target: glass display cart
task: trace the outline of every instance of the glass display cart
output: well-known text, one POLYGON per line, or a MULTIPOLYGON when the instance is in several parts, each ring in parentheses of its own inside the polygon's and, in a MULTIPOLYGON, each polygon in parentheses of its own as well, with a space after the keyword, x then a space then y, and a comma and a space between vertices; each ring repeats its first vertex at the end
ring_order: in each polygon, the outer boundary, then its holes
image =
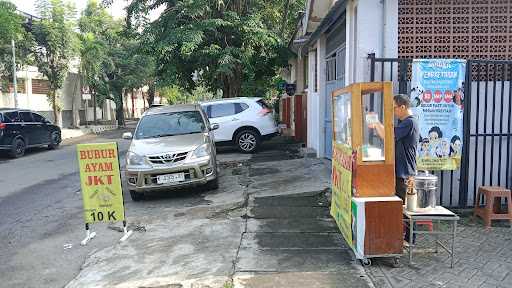
POLYGON ((333 164, 332 173, 333 181, 331 214, 335 219, 346 241, 352 248, 357 258, 365 265, 371 265, 371 258, 378 257, 391 257, 397 266, 403 249, 402 200, 395 195, 394 146, 393 123, 393 98, 391 82, 371 82, 369 83, 355 83, 332 93, 333 141, 333 164), (380 134, 373 127, 379 123, 384 127, 380 134))

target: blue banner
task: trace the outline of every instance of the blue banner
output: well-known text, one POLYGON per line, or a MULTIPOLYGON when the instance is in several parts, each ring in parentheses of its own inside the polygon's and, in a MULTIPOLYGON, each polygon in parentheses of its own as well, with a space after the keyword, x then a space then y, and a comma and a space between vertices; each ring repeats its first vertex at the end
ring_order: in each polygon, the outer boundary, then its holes
POLYGON ((460 168, 463 134, 464 86, 466 61, 455 59, 423 59, 413 61, 411 88, 411 106, 413 114, 418 118, 420 133, 420 141, 418 145, 417 162, 418 170, 455 170, 460 168))

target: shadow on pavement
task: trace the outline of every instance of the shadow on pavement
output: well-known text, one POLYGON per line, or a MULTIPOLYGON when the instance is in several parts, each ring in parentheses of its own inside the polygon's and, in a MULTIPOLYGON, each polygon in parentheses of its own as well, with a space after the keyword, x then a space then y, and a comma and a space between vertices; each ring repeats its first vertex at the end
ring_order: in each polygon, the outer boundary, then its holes
MULTIPOLYGON (((36 155, 44 152, 53 151, 44 146, 40 147, 29 148, 25 151, 25 155, 22 157, 26 157, 32 155, 36 155)), ((15 160, 15 158, 11 158, 6 151, 0 151, 0 163, 9 161, 10 160, 15 160)))
MULTIPOLYGON (((209 204, 209 201, 204 200, 205 193, 215 193, 215 191, 207 191, 204 187, 200 186, 190 187, 178 188, 162 190, 157 191, 145 192, 144 200, 140 201, 140 203, 159 203, 157 202, 166 203, 160 201, 164 200, 187 200, 185 207, 188 207, 198 205, 204 205, 209 204)), ((128 189, 126 189, 125 194, 125 200, 130 199, 127 201, 133 202, 130 197, 128 189)))

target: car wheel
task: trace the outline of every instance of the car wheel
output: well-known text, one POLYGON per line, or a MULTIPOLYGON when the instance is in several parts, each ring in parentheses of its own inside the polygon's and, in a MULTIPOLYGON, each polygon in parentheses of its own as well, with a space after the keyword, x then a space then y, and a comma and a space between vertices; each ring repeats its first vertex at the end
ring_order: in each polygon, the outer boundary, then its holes
POLYGON ((49 149, 57 149, 61 142, 61 138, 60 134, 56 131, 53 131, 50 137, 50 144, 48 146, 49 149))
POLYGON ((236 139, 235 137, 236 144, 239 150, 244 153, 252 153, 256 151, 259 145, 260 141, 260 137, 258 133, 252 130, 243 130, 237 134, 236 139))
POLYGON ((139 201, 144 199, 144 194, 139 192, 133 191, 135 190, 131 190, 129 191, 130 193, 131 199, 135 202, 139 201))
POLYGON ((218 178, 215 178, 215 179, 208 182, 205 186, 206 190, 215 190, 219 188, 219 183, 218 178))
POLYGON ((13 140, 12 147, 9 154, 12 158, 18 158, 23 156, 25 152, 26 148, 25 142, 21 139, 19 138, 17 138, 13 140))

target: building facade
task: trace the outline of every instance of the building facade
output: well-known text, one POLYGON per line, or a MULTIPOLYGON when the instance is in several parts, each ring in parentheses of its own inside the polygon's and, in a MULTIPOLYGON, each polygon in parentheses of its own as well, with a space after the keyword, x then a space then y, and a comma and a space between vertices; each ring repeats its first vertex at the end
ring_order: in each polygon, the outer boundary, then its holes
MULTIPOLYGON (((398 1, 350 0, 308 1, 304 14, 299 21, 294 37, 290 42, 290 48, 298 55, 290 61, 290 67, 287 71, 290 75, 286 78, 296 84, 296 93, 293 97, 295 102, 298 96, 303 100, 305 109, 305 120, 307 124, 307 134, 306 143, 308 147, 314 149, 319 157, 331 158, 332 152, 331 142, 332 138, 331 93, 335 90, 355 82, 368 81, 369 77, 368 54, 374 53, 380 57, 398 57, 398 1)), ((292 123, 289 128, 295 128, 292 123)), ((290 112, 297 116, 295 111, 290 112)))
POLYGON ((467 207, 473 205, 477 188, 483 185, 494 185, 512 188, 512 124, 512 84, 512 1, 506 0, 383 0, 377 1, 355 0, 339 1, 308 1, 306 12, 299 22, 297 31, 289 46, 297 55, 289 64, 298 68, 287 70, 298 75, 288 78, 297 84, 297 94, 307 95, 307 146, 315 150, 318 157, 330 158, 332 124, 330 120, 331 107, 330 94, 333 90, 355 82, 372 81, 392 81, 395 93, 410 93, 411 67, 413 59, 451 58, 467 60, 466 78, 464 90, 464 137, 463 160, 460 170, 437 172, 440 187, 438 197, 440 204, 452 207, 467 207), (300 74, 307 79, 303 88, 299 84, 300 74), (301 72, 302 65, 308 69, 301 72))

